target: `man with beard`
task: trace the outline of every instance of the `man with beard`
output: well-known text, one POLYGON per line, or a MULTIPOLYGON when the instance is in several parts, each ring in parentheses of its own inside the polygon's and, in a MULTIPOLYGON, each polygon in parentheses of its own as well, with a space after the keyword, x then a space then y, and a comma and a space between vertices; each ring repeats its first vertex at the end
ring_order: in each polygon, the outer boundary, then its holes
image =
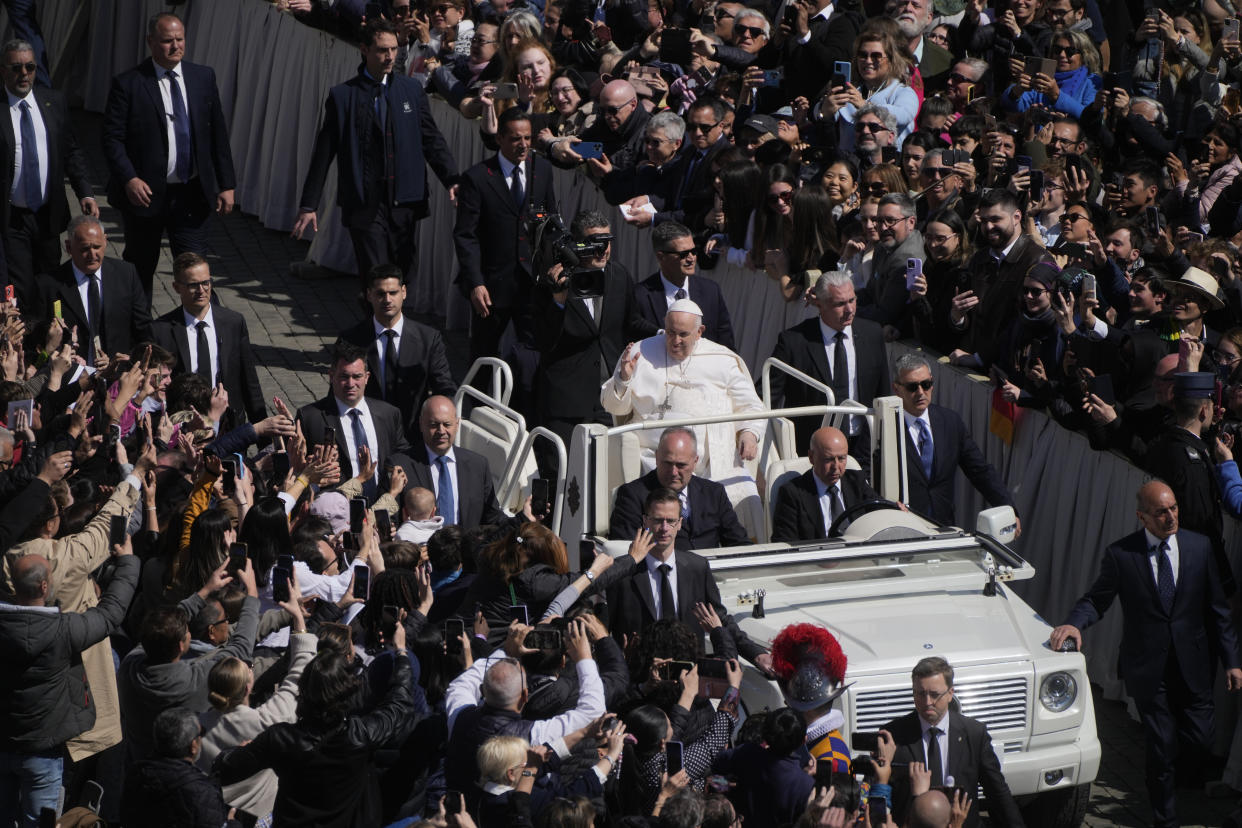
POLYGON ((944 88, 954 56, 946 49, 926 39, 923 35, 930 27, 933 14, 933 0, 888 0, 885 10, 886 15, 897 22, 902 34, 907 38, 910 51, 917 60, 925 90, 930 93, 944 88))
POLYGON ((919 184, 923 197, 917 201, 918 229, 923 229, 929 216, 933 216, 944 209, 950 209, 957 213, 964 221, 968 221, 978 200, 978 192, 975 186, 975 170, 970 160, 952 164, 948 163, 948 154, 953 150, 933 149, 927 151, 920 166, 919 175, 919 184))
POLYGON ((1019 291, 1024 277, 1037 261, 1051 261, 1044 250, 1021 232, 1021 213, 1015 193, 997 187, 982 197, 978 211, 979 222, 986 244, 972 256, 968 269, 972 275, 970 288, 955 295, 949 318, 955 327, 966 332, 963 347, 953 351, 949 357, 954 364, 987 368, 997 356, 995 349, 1002 333, 1008 326, 1016 312, 1019 291))
POLYGON ((884 149, 895 146, 897 135, 897 122, 895 116, 882 106, 876 105, 867 105, 858 110, 853 126, 855 137, 855 150, 860 162, 860 171, 883 162, 884 149))
POLYGON ((860 316, 894 328, 903 325, 910 327, 906 309, 909 298, 906 277, 908 259, 924 259, 924 246, 922 234, 915 228, 916 212, 913 200, 905 193, 888 193, 880 201, 877 217, 879 241, 873 260, 872 276, 860 299, 860 316))

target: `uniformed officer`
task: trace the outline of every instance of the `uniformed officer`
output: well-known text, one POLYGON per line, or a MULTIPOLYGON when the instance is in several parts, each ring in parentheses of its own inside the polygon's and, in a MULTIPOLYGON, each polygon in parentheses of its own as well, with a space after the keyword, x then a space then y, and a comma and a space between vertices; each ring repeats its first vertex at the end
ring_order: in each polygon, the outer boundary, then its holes
POLYGON ((1145 467, 1149 473, 1166 481, 1172 490, 1180 509, 1180 523, 1183 528, 1203 534, 1210 540, 1226 594, 1233 595, 1235 584, 1231 568, 1224 550, 1220 493, 1209 449, 1201 435, 1212 423, 1216 374, 1207 372, 1183 372, 1174 375, 1173 396, 1174 425, 1152 442, 1147 453, 1145 467))

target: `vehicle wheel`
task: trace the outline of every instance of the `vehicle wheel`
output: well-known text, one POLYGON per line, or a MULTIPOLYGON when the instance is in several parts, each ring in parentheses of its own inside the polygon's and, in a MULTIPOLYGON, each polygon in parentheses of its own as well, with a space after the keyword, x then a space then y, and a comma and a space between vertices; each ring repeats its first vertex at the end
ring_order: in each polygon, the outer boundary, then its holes
POLYGON ((1090 796, 1091 784, 1086 784, 1044 793, 1039 795, 1022 810, 1025 824, 1047 828, 1079 828, 1084 820, 1090 796))

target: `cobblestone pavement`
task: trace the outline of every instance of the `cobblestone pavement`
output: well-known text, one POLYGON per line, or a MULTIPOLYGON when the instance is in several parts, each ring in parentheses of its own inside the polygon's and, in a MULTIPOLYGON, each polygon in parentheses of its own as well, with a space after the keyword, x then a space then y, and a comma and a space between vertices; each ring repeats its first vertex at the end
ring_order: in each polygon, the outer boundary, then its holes
MULTIPOLYGON (((256 352, 260 381, 268 398, 277 393, 295 408, 327 393, 325 349, 344 328, 361 318, 355 278, 321 268, 290 266, 303 260, 309 244, 291 239, 288 234, 263 228, 255 217, 236 213, 210 223, 211 267, 216 290, 222 303, 245 316, 256 352)), ((1142 731, 1121 703, 1096 698, 1097 723, 1103 745, 1103 765, 1093 791, 1086 822, 1088 826, 1144 826, 1152 824, 1143 782, 1144 755, 1142 731)), ((107 205, 103 195, 107 173, 98 139, 100 118, 80 111, 74 115, 77 134, 90 162, 92 182, 99 196, 110 245, 109 255, 120 257, 123 244, 118 212, 107 205)), ((1221 826, 1226 816, 1237 807, 1239 795, 1209 799, 1201 790, 1180 792, 1179 804, 1183 826, 1221 826)), ((171 260, 166 246, 155 279, 153 315, 164 313, 179 303, 171 287, 171 260)), ((454 375, 460 380, 468 366, 466 335, 460 332, 444 332, 454 375)), ((422 318, 424 322, 442 327, 441 320, 422 318)))

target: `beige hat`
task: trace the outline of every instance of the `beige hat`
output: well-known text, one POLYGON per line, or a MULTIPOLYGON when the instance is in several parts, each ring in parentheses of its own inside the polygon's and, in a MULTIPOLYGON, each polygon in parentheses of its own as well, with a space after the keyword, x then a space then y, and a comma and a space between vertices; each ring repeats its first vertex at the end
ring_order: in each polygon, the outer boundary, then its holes
POLYGON ((683 298, 675 301, 668 307, 668 313, 679 312, 687 313, 695 315, 701 318, 703 317, 703 313, 699 305, 692 300, 683 298))
POLYGON ((1185 271, 1179 280, 1165 286, 1176 292, 1183 292, 1197 299, 1206 299, 1211 310, 1218 310, 1225 307, 1224 301, 1219 297, 1220 291, 1217 280, 1210 274, 1199 268, 1192 266, 1185 271))

